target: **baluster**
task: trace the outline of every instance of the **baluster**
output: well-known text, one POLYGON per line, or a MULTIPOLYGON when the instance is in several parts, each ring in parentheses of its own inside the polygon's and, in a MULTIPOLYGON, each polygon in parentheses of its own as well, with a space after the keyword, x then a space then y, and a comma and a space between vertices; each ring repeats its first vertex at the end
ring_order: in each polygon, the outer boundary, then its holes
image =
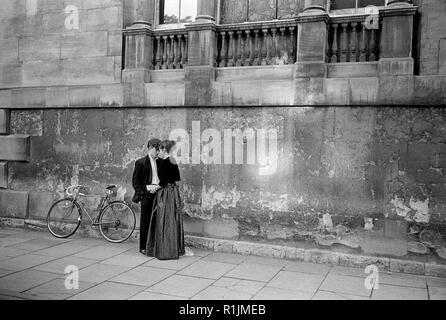
POLYGON ((185 46, 184 35, 180 35, 179 38, 179 45, 181 53, 180 54, 180 68, 184 68, 185 58, 185 46))
POLYGON ((330 61, 331 63, 335 63, 338 62, 338 54, 339 56, 338 47, 338 24, 333 24, 333 38, 332 47, 331 51, 332 53, 330 61))
POLYGON ((370 35, 369 52, 369 61, 376 61, 377 58, 376 53, 376 44, 375 33, 375 29, 371 29, 370 31, 370 35))
POLYGON ((228 53, 228 61, 227 66, 229 67, 233 67, 235 64, 235 48, 234 33, 233 31, 229 31, 228 34, 229 34, 228 53))
POLYGON ((254 32, 254 59, 252 63, 253 66, 257 66, 260 65, 261 57, 261 48, 260 44, 259 31, 261 31, 256 29, 252 31, 254 32))
POLYGON ((213 66, 215 67, 213 68, 218 67, 219 52, 218 48, 219 40, 218 42, 219 37, 219 33, 217 33, 215 37, 214 52, 214 61, 213 66))
POLYGON ((227 43, 226 38, 226 32, 222 32, 221 35, 222 43, 220 56, 221 56, 219 67, 226 67, 227 59, 227 51, 228 51, 226 43, 227 43))
POLYGON ((357 62, 358 60, 358 47, 359 49, 358 36, 357 31, 359 23, 357 22, 352 22, 351 25, 352 25, 351 40, 351 49, 350 62, 357 62))
POLYGON ((288 64, 289 57, 288 54, 288 45, 286 42, 286 28, 279 28, 280 33, 279 40, 279 47, 280 49, 279 53, 279 57, 282 62, 282 64, 288 64))
POLYGON ((168 69, 173 69, 174 67, 174 35, 170 35, 169 38, 170 48, 169 52, 169 56, 168 61, 169 59, 168 69))
POLYGON ((342 23, 341 26, 340 41, 341 45, 340 52, 340 62, 345 62, 347 61, 348 43, 348 36, 347 29, 348 23, 342 23))
POLYGON ((246 35, 246 41, 249 45, 249 55, 248 60, 245 65, 249 66, 253 65, 254 56, 253 43, 253 39, 251 36, 251 30, 247 30, 245 31, 246 35))
POLYGON ((291 42, 290 40, 291 45, 291 49, 289 51, 290 60, 289 58, 289 64, 293 64, 295 61, 296 53, 296 40, 294 34, 295 28, 294 26, 289 28, 290 32, 291 42))
POLYGON ((185 52, 184 50, 185 61, 183 67, 187 66, 188 62, 188 50, 189 42, 189 38, 188 34, 186 34, 184 35, 185 39, 185 52))
POLYGON ((275 65, 279 63, 278 61, 279 57, 278 59, 277 41, 277 28, 272 28, 271 30, 272 36, 271 55, 271 65, 275 65))
POLYGON ((180 69, 179 62, 179 54, 178 43, 177 39, 178 37, 179 36, 175 35, 173 37, 173 68, 176 69, 180 69))
POLYGON ((167 65, 168 49, 167 36, 162 36, 163 42, 163 48, 162 65, 162 69, 167 69, 167 65))
POLYGON ((365 22, 362 22, 361 26, 360 45, 360 56, 359 61, 363 62, 366 61, 366 53, 367 47, 366 49, 367 36, 366 31, 365 22))
POLYGON ((156 36, 156 41, 157 45, 156 56, 155 70, 157 70, 161 69, 161 62, 162 50, 163 50, 161 38, 160 36, 156 36))
POLYGON ((237 37, 236 50, 236 61, 235 65, 238 66, 243 66, 243 46, 242 31, 236 31, 237 37))
POLYGON ((270 62, 270 54, 268 36, 268 29, 262 29, 263 35, 262 61, 261 64, 264 65, 268 65, 270 62))

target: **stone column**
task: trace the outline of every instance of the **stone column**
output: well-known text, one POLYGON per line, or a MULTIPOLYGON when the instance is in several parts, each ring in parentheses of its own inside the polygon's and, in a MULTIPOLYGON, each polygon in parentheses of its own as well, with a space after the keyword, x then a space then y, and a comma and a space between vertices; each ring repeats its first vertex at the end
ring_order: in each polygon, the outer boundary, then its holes
POLYGON ((216 21, 216 10, 218 2, 217 0, 198 0, 197 12, 197 16, 196 20, 203 20, 216 21))
POLYGON ((185 69, 186 85, 186 89, 185 104, 189 106, 208 105, 211 103, 212 84, 215 79, 215 71, 214 66, 215 62, 216 38, 216 34, 215 13, 217 5, 217 0, 198 0, 197 18, 196 21, 185 26, 189 34, 188 57, 188 63, 185 69))
POLYGON ((412 5, 409 0, 405 1, 401 0, 391 0, 386 8, 380 11, 380 15, 382 19, 381 41, 380 45, 381 51, 380 53, 379 68, 380 75, 413 75, 414 67, 414 62, 412 56, 413 24, 413 17, 418 9, 412 5))
POLYGON ((143 106, 146 100, 145 83, 150 83, 150 74, 149 70, 153 69, 153 32, 150 26, 145 23, 136 23, 125 29, 123 33, 125 41, 125 62, 124 69, 122 73, 122 78, 124 89, 124 106, 143 106))
POLYGON ((294 75, 295 91, 295 104, 315 104, 322 103, 323 97, 323 82, 326 75, 326 67, 325 63, 327 43, 327 31, 328 15, 326 11, 326 0, 306 0, 303 13, 299 14, 296 19, 298 25, 297 40, 297 51, 294 75))
POLYGON ((125 21, 129 23, 125 25, 140 24, 146 24, 151 26, 155 25, 154 24, 156 13, 156 0, 124 0, 124 9, 125 21))

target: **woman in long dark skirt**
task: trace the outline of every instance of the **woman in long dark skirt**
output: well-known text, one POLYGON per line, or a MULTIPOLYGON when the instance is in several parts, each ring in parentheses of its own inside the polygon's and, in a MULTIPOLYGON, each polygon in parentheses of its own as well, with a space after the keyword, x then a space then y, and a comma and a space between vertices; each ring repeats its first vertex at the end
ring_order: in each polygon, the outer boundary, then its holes
POLYGON ((158 191, 152 214, 149 230, 146 251, 148 256, 155 257, 161 260, 175 260, 185 254, 183 220, 182 211, 183 207, 178 186, 176 182, 181 181, 178 165, 176 163, 175 159, 170 156, 172 149, 175 145, 175 141, 163 141, 160 146, 159 162, 157 161, 161 189, 158 191))

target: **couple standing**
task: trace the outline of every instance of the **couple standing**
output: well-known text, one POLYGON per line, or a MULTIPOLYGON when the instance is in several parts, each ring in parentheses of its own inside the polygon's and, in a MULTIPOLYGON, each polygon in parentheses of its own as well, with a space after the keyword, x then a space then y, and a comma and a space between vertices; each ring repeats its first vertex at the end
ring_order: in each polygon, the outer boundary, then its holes
POLYGON ((157 139, 153 139, 148 142, 148 155, 145 157, 136 161, 132 179, 132 184, 135 191, 133 202, 141 204, 140 231, 140 252, 151 257, 155 257, 161 260, 174 260, 185 254, 182 208, 179 189, 176 183, 181 180, 178 166, 175 161, 170 155, 175 144, 175 141, 161 141, 157 139))

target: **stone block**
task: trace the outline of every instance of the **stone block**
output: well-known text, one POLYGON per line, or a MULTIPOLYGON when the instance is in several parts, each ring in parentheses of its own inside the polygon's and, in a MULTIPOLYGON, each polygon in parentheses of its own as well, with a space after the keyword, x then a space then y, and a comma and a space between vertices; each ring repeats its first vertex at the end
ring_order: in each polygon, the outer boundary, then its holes
POLYGON ((378 62, 363 62, 353 63, 349 62, 347 63, 333 63, 327 64, 327 78, 354 78, 361 77, 359 78, 372 77, 378 77, 378 62))
POLYGON ((122 19, 120 19, 119 11, 119 7, 106 7, 108 8, 90 9, 87 12, 87 20, 86 26, 88 31, 105 30, 122 29, 122 19))
POLYGON ((116 31, 109 31, 108 34, 108 48, 107 55, 110 56, 122 56, 123 50, 123 39, 122 32, 123 31, 120 30, 116 31))
POLYGON ((16 134, 18 135, 0 136, 0 160, 7 161, 19 161, 30 162, 30 135, 22 135, 16 134))
POLYGON ((29 194, 28 192, 7 190, 0 190, 0 216, 2 217, 23 219, 27 218, 28 206, 28 198, 29 194))
POLYGON ((100 103, 102 107, 121 107, 123 104, 123 88, 122 84, 115 84, 111 85, 107 85, 101 86, 101 92, 100 103))
POLYGON ((425 264, 421 262, 412 261, 408 260, 403 260, 391 259, 390 262, 390 270, 391 272, 404 273, 420 275, 425 275, 425 264))
POLYGON ((15 37, 14 38, 2 39, 0 39, 0 64, 6 64, 17 63, 19 59, 18 53, 19 43, 19 39, 15 37))
POLYGON ((410 15, 402 15, 398 16, 387 16, 383 17, 383 26, 381 34, 381 58, 395 58, 404 57, 402 58, 410 57, 412 50, 413 17, 410 15))
POLYGON ((378 63, 378 72, 380 76, 408 75, 414 75, 414 62, 413 58, 381 58, 378 63))
POLYGON ((217 252, 232 253, 233 251, 234 242, 229 240, 227 240, 215 239, 214 246, 214 251, 217 252))
POLYGON ((46 106, 50 108, 53 107, 68 107, 69 105, 69 100, 70 102, 68 91, 68 87, 48 87, 46 91, 46 106))
POLYGON ((214 68, 210 67, 187 67, 185 71, 185 76, 186 80, 185 85, 185 106, 208 106, 211 104, 212 90, 212 82, 215 81, 215 72, 214 68))
POLYGON ((42 192, 31 191, 29 194, 29 205, 28 210, 29 214, 29 218, 34 219, 32 218, 41 219, 46 219, 49 210, 51 206, 55 199, 54 195, 52 193, 42 192))
POLYGON ((184 229, 185 233, 189 234, 202 236, 203 234, 203 225, 204 221, 200 219, 192 218, 187 217, 189 216, 185 216, 184 219, 184 229))
POLYGON ((318 21, 314 20, 313 21, 304 23, 299 23, 298 28, 297 60, 297 62, 305 62, 310 61, 323 63, 325 61, 326 47, 326 39, 327 29, 326 22, 322 20, 318 21))
POLYGON ((245 242, 237 241, 239 242, 234 242, 233 247, 233 252, 235 253, 247 255, 253 254, 253 253, 255 249, 255 244, 253 243, 245 242))
POLYGON ((42 88, 27 88, 13 89, 11 92, 11 106, 14 108, 33 108, 44 107, 46 103, 45 104, 46 92, 46 88, 40 87, 42 88))
POLYGON ((203 227, 203 231, 205 236, 214 238, 231 239, 236 239, 239 237, 239 233, 238 222, 234 220, 231 220, 219 218, 215 218, 213 219, 204 221, 203 227))
POLYGON ((85 87, 71 87, 68 89, 69 99, 69 107, 99 107, 101 99, 101 86, 87 86, 85 87))
POLYGON ((10 131, 10 111, 7 109, 0 109, 0 135, 8 135, 10 131))
POLYGON ((414 76, 380 76, 379 79, 378 100, 377 103, 382 104, 392 104, 403 105, 412 104, 414 92, 414 76))
POLYGON ((6 87, 21 86, 22 84, 22 64, 21 64, 15 63, 17 64, 0 64, 0 75, 1 85, 2 87, 6 87))
POLYGON ((76 59, 80 57, 84 58, 89 57, 107 56, 108 52, 108 36, 107 31, 97 31, 93 32, 78 33, 68 34, 63 34, 61 40, 61 59, 76 59))
POLYGON ((195 248, 199 248, 208 250, 212 250, 214 249, 215 239, 211 239, 207 238, 192 236, 185 236, 185 244, 186 246, 190 246, 195 248))
POLYGON ((33 61, 24 63, 22 68, 23 78, 23 84, 27 86, 51 86, 62 85, 66 84, 66 78, 62 61, 60 60, 54 60, 52 61, 33 61))
POLYGON ((295 65, 294 74, 294 78, 311 78, 315 77, 318 78, 322 77, 322 78, 326 77, 327 73, 327 67, 325 63, 321 62, 297 62, 295 65))
POLYGON ((291 260, 293 260, 304 261, 305 255, 305 249, 301 248, 290 247, 286 247, 285 250, 285 258, 291 260))
POLYGON ((354 105, 367 104, 375 104, 377 100, 378 96, 378 85, 379 83, 378 78, 370 77, 372 78, 359 78, 349 79, 350 89, 350 103, 354 105))
POLYGON ((66 85, 84 85, 101 84, 116 83, 115 76, 115 64, 114 57, 91 57, 89 58, 84 58, 69 60, 64 60, 63 62, 66 80, 66 85))
POLYGON ((440 264, 427 264, 426 262, 425 267, 425 275, 428 276, 437 277, 441 277, 446 278, 446 265, 440 264))
POLYGON ((290 81, 264 81, 262 86, 262 90, 260 92, 260 105, 273 105, 275 106, 280 105, 292 105, 294 96, 293 89, 293 83, 290 81))
POLYGON ((3 188, 8 188, 8 163, 6 162, 1 162, 0 160, 0 189, 3 188))
POLYGON ((231 93, 227 93, 232 95, 231 99, 227 98, 223 98, 223 100, 230 100, 235 105, 250 105, 252 106, 261 104, 261 99, 262 95, 258 93, 258 88, 262 85, 262 81, 246 81, 240 82, 236 82, 228 83, 230 87, 231 93))
POLYGON ((446 39, 440 39, 439 50, 439 59, 438 57, 439 65, 439 72, 437 72, 441 75, 446 75, 446 39))
POLYGON ((19 56, 20 60, 25 62, 30 61, 55 60, 60 59, 61 45, 61 38, 59 34, 52 35, 43 35, 37 36, 23 37, 19 39, 19 56))
POLYGON ((444 89, 446 86, 446 78, 435 76, 415 76, 414 79, 414 95, 413 104, 428 105, 432 104, 439 105, 443 103, 443 99, 446 93, 444 89))
MULTIPOLYGON (((146 84, 150 82, 150 74, 148 70, 142 69, 137 70, 123 70, 122 75, 122 81, 124 84, 124 91, 123 95, 124 103, 123 101, 124 106, 140 106, 146 104, 146 84)), ((162 96, 157 96, 158 99, 162 96)))
POLYGON ((304 261, 307 262, 321 264, 339 265, 340 254, 335 252, 327 251, 316 249, 309 249, 304 251, 304 261))
POLYGON ((386 258, 369 256, 358 255, 348 254, 340 254, 339 264, 340 266, 349 267, 361 268, 365 268, 368 266, 373 265, 377 266, 379 270, 384 271, 390 271, 390 259, 386 258))
POLYGON ((334 105, 348 105, 350 102, 350 87, 348 79, 342 79, 324 79, 324 90, 325 100, 327 104, 334 105))
POLYGON ((324 100, 324 78, 298 78, 294 80, 294 105, 314 105, 323 104, 324 100))
POLYGON ((214 27, 215 29, 215 24, 211 23, 207 23, 203 24, 200 24, 200 30, 195 29, 199 24, 194 25, 194 30, 189 30, 188 62, 188 66, 192 67, 197 66, 205 66, 210 67, 214 65, 214 52, 216 43, 215 38, 215 31, 211 29, 214 27))

